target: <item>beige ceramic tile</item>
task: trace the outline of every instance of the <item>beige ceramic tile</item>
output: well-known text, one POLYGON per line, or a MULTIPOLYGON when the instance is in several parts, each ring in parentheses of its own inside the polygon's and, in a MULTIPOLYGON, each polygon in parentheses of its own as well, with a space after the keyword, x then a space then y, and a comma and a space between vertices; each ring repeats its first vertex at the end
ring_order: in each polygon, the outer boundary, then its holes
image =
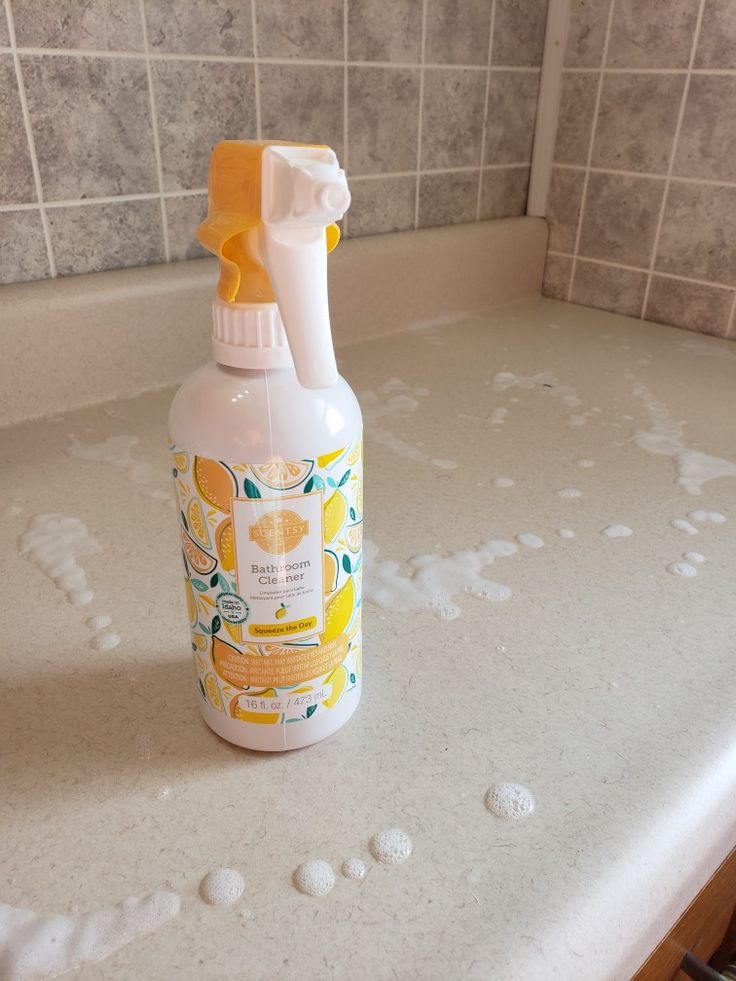
POLYGON ((708 185, 673 181, 669 189, 656 259, 655 270, 727 284, 736 284, 736 187, 708 185))
POLYGON ((585 176, 583 170, 571 170, 553 167, 549 193, 547 219, 549 226, 549 248, 554 251, 573 252, 574 248, 582 200, 582 195, 585 176))
POLYGON ((631 170, 655 173, 667 173, 685 80, 683 75, 626 73, 604 76, 596 128, 592 160, 593 166, 611 169, 631 170))
POLYGON ((676 154, 674 173, 682 176, 721 180, 736 181, 736 75, 694 75, 691 79, 676 154))
POLYGON ((592 75, 565 72, 563 76, 558 123, 554 157, 556 162, 585 166, 587 162, 595 104, 597 80, 592 75))
POLYGON ((171 260, 180 260, 200 257, 210 254, 198 242, 195 236, 197 227, 207 214, 207 198, 205 194, 165 199, 165 208, 171 260))
POLYGON ((611 67, 670 68, 686 68, 689 61, 700 0, 616 0, 614 10, 608 49, 607 65, 611 67))
POLYGON ((222 139, 255 139, 256 123, 253 64, 215 63, 214 61, 153 61, 152 66, 162 165, 164 190, 194 189, 206 187, 209 159, 214 145, 222 139))
POLYGON ((630 316, 639 317, 646 289, 647 273, 577 259, 571 295, 572 302, 630 316))
POLYGON ((141 10, 138 0, 67 0, 13 0, 12 7, 18 46, 29 47, 98 49, 97 50, 139 51, 143 49, 141 10))
POLYGON ((58 272, 61 276, 163 262, 164 254, 161 209, 158 199, 48 209, 47 215, 50 227, 52 244, 58 272))
POLYGON ((349 164, 350 172, 357 175, 361 174, 415 170, 417 162, 419 95, 419 69, 390 69, 366 67, 350 67, 348 71, 348 118, 349 164))
POLYGON ((428 63, 485 65, 488 59, 491 7, 490 0, 427 0, 425 58, 428 63))
POLYGON ((530 162, 539 83, 539 73, 535 71, 516 72, 499 70, 491 72, 488 97, 484 164, 507 163, 530 162))
POLYGON ((393 0, 389 3, 384 0, 348 0, 348 56, 351 61, 416 62, 420 61, 422 22, 422 0, 393 0))
POLYGON ((602 59, 608 13, 611 0, 572 0, 568 37, 565 60, 565 65, 571 67, 599 67, 602 59))
POLYGON ((0 142, 0 204, 28 203, 36 200, 35 185, 17 85, 14 62, 11 55, 0 55, 0 130, 5 136, 0 142))
POLYGON ((529 177, 529 167, 510 167, 485 170, 482 177, 480 219, 484 220, 518 216, 526 213, 529 177))
POLYGON ((48 278, 50 272, 39 210, 25 210, 21 211, 0 213, 0 283, 4 284, 48 278))
POLYGON ((736 68, 736 5, 733 0, 705 0, 704 14, 701 26, 695 58, 694 67, 699 68, 732 69, 736 68))
POLYGON ((560 256, 548 254, 546 258, 542 288, 542 294, 548 297, 561 300, 567 300, 568 291, 572 269, 572 258, 565 256, 560 256))
POLYGON ((651 257, 665 180, 592 173, 589 177, 582 222, 579 252, 583 256, 636 266, 648 266, 651 257))
POLYGON ((450 69, 426 69, 424 78, 421 165, 422 169, 438 169, 463 166, 475 166, 480 164, 483 117, 486 83, 485 73, 472 70, 450 69))
POLYGON ((262 135, 264 139, 274 139, 310 143, 327 144, 342 158, 344 144, 343 123, 344 68, 336 66, 318 66, 295 63, 286 65, 264 64, 259 66, 259 82, 262 135))
POLYGON ((93 57, 21 55, 22 68, 45 200, 56 200, 158 191, 148 83, 143 60, 93 57))
POLYGON ((415 207, 416 177, 387 177, 363 180, 357 179, 350 182, 352 200, 348 215, 349 235, 353 237, 405 230, 414 227, 415 207))
POLYGON ((256 41, 259 57, 304 58, 326 60, 342 60, 344 56, 344 41, 343 0, 260 0, 256 5, 256 41))
POLYGON ((658 276, 654 276, 651 285, 645 315, 647 319, 717 336, 725 336, 735 291, 658 276))
POLYGON ((227 0, 145 0, 149 46, 152 51, 197 54, 221 54, 241 56, 253 56, 251 0, 240 0, 235 4, 227 0))
POLYGON ((537 67, 541 65, 545 34, 548 4, 546 0, 495 0, 495 11, 492 48, 492 65, 526 66, 537 67))
POLYGON ((419 193, 419 212, 418 221, 419 227, 426 227, 455 224, 475 220, 479 173, 474 171, 456 173, 429 175, 421 175, 419 193))

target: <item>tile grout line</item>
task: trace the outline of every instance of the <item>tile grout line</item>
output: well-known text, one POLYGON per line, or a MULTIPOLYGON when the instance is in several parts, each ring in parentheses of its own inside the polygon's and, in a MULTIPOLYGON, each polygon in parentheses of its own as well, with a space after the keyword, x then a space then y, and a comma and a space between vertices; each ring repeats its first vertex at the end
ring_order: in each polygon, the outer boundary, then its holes
POLYGON ((414 229, 419 228, 419 218, 422 142, 424 86, 424 67, 426 48, 426 32, 428 0, 422 0, 422 23, 420 57, 419 86, 418 113, 417 138, 417 157, 414 210, 414 229))
POLYGON ((254 79, 254 94, 256 117, 256 136, 258 140, 262 140, 261 106, 260 93, 259 65, 257 36, 257 27, 256 4, 257 0, 251 0, 251 20, 253 51, 254 79))
POLYGON ((731 339, 736 333, 736 290, 734 294, 729 318, 728 318, 726 330, 724 337, 731 339))
POLYGON ((5 0, 5 9, 9 36, 21 108, 36 192, 37 200, 44 238, 49 268, 49 274, 51 278, 56 278, 58 274, 48 218, 44 204, 42 184, 26 94, 18 50, 16 44, 16 38, 14 20, 10 0, 5 0))
POLYGON ((660 207, 657 221, 648 270, 647 281, 641 307, 640 318, 644 318, 648 303, 663 224, 679 140, 689 92, 693 66, 703 18, 705 5, 705 0, 700 0, 699 8, 693 36, 687 70, 677 118, 660 207))
MULTIPOLYGON (((705 286, 730 292, 735 290, 733 283, 714 281, 657 270, 655 274, 659 277, 705 286)), ((579 262, 585 262, 606 267, 625 270, 643 274, 647 274, 648 268, 586 256, 577 256, 579 262)), ((559 250, 548 249, 548 254, 570 259, 574 258, 572 253, 559 250)))
POLYGON ((586 161, 586 167, 581 194, 580 212, 578 218, 570 276, 567 292, 567 301, 571 302, 576 269, 577 257, 582 230, 588 185, 599 111, 604 77, 604 68, 606 63, 616 0, 609 0, 609 5, 603 49, 601 55, 601 62, 598 72, 598 77, 595 101, 591 124, 591 130, 586 161))
MULTIPOLYGON (((587 168, 583 165, 554 162, 554 168, 579 172, 589 169, 593 173, 615 176, 622 176, 654 180, 667 180, 666 172, 658 173, 646 171, 638 171, 622 169, 606 168, 593 166, 587 168)), ((676 183, 690 183, 721 187, 736 187, 736 181, 709 178, 689 177, 678 175, 673 175, 670 181, 676 183)))
POLYGON ((139 0, 139 9, 141 20, 147 81, 149 92, 149 107, 151 115, 152 130, 157 178, 159 191, 158 196, 160 203, 164 256, 166 262, 170 262, 171 258, 167 215, 163 191, 163 172, 155 100, 152 70, 148 54, 149 48, 147 24, 145 6, 145 0, 139 0))
MULTIPOLYGON (((344 59, 343 72, 343 155, 342 168, 347 174, 349 165, 348 136, 348 0, 343 0, 343 55, 344 59)), ((347 211, 343 217, 343 229, 342 234, 347 238, 349 234, 349 215, 347 211)))
POLYGON ((496 0, 491 0, 491 6, 486 77, 483 118, 481 135, 480 173, 479 171, 475 217, 476 222, 480 220, 481 205, 482 197, 483 169, 485 157, 485 147, 491 72, 493 39, 495 20, 496 0))

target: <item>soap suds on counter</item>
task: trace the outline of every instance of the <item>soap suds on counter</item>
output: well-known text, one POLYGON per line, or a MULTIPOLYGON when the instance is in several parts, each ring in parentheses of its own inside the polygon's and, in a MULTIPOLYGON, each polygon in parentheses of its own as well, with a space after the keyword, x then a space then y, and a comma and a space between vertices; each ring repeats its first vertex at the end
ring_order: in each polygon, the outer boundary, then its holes
POLYGON ((508 413, 508 409, 501 407, 497 407, 492 411, 489 422, 494 425, 498 425, 503 424, 508 413))
POLYGON ((620 524, 612 524, 601 530, 601 534, 606 537, 612 539, 633 536, 633 531, 630 527, 620 524))
POLYGON ((366 870, 365 863, 359 858, 347 858, 342 864, 341 869, 342 875, 346 878, 353 880, 359 880, 364 878, 366 870))
POLYGON ((703 341, 688 338, 678 343, 678 349, 685 353, 705 357, 710 357, 725 360, 736 360, 736 353, 725 346, 720 346, 716 344, 709 344, 703 341))
POLYGON ((120 435, 107 437, 103 442, 91 444, 80 441, 75 435, 67 433, 69 443, 66 448, 67 454, 77 459, 105 463, 122 471, 130 482, 145 488, 146 495, 158 500, 171 501, 171 491, 162 486, 152 487, 146 486, 156 483, 162 484, 169 481, 164 471, 160 471, 144 461, 135 460, 132 454, 132 448, 140 442, 136 436, 120 435))
POLYGON ((528 817, 533 811, 535 807, 535 799, 531 791, 523 785, 512 783, 502 782, 491 785, 486 794, 484 800, 486 808, 496 816, 506 819, 523 819, 528 817))
POLYGON ((557 492, 560 497, 564 499, 573 499, 582 497, 583 493, 580 489, 572 487, 567 487, 561 489, 557 492))
POLYGON ((23 506, 15 504, 12 504, 5 507, 3 511, 3 517, 7 519, 11 519, 20 515, 23 511, 23 506))
POLYGON ((566 539, 571 539, 575 538, 575 532, 570 529, 560 529, 556 532, 561 538, 566 539))
POLYGON ((703 483, 721 477, 736 478, 736 463, 687 447, 683 441, 683 425, 672 418, 666 406, 655 398, 657 397, 629 371, 626 376, 631 383, 631 391, 643 404, 650 421, 650 429, 635 431, 633 442, 642 449, 656 455, 663 455, 673 459, 678 474, 676 483, 690 495, 701 495, 703 483))
POLYGON ((533 533, 527 532, 523 532, 515 536, 518 542, 526 546, 534 549, 538 549, 544 546, 544 542, 542 538, 533 533))
POLYGON ((365 570, 364 575, 364 588, 366 599, 381 607, 398 612, 417 610, 431 610, 441 619, 455 619, 462 612, 452 598, 463 593, 470 593, 477 597, 494 601, 507 600, 511 595, 511 588, 485 578, 479 574, 497 558, 510 556, 519 550, 514 542, 489 540, 475 548, 455 551, 446 556, 431 553, 414 556, 407 561, 408 574, 402 574, 396 561, 378 559, 378 547, 370 541, 364 541, 365 570))
POLYGON ((86 623, 89 628, 95 630, 99 630, 109 626, 112 622, 112 618, 106 614, 97 615, 91 616, 87 619, 86 623))
POLYGON ((74 605, 85 605, 91 601, 94 594, 89 588, 85 572, 77 563, 77 559, 102 552, 102 546, 88 531, 83 522, 78 518, 53 513, 36 515, 31 518, 25 531, 19 539, 19 551, 30 558, 46 576, 52 580, 58 588, 65 592, 70 603, 74 605))
POLYGON ((330 892, 335 884, 335 874, 329 863, 320 859, 313 859, 302 864, 296 869, 293 875, 293 883, 299 891, 307 895, 315 897, 323 896, 330 892))
POLYGON ((718 524, 726 522, 726 516, 719 512, 714 511, 696 510, 689 513, 687 516, 700 523, 713 523, 718 524))
POLYGON ((683 553, 683 557, 687 562, 692 563, 705 563, 705 556, 698 552, 688 551, 683 553))
POLYGON ((97 650, 109 650, 113 649, 119 645, 121 641, 120 635, 112 631, 106 631, 106 632, 98 634, 90 640, 90 646, 97 650))
POLYGON ((129 898, 115 906, 73 916, 57 914, 37 914, 32 911, 0 904, 0 976, 6 981, 31 981, 56 977, 81 966, 101 961, 139 936, 152 932, 176 916, 180 908, 179 896, 169 892, 155 892, 147 895, 129 898))
POLYGON ((503 488, 508 488, 514 486, 514 481, 510 478, 504 476, 495 478, 493 482, 496 487, 503 488))
POLYGON ((245 884, 242 874, 235 869, 224 867, 209 872, 201 881, 199 889, 201 898, 208 904, 214 906, 224 906, 233 904, 243 895, 245 884))
POLYGON ((573 387, 560 385, 552 372, 541 372, 534 376, 523 376, 507 371, 501 371, 494 376, 493 383, 494 391, 503 392, 515 387, 526 389, 541 388, 551 396, 559 399, 572 408, 578 406, 582 403, 577 392, 573 387))
POLYGON ((404 832, 398 829, 390 829, 375 834, 370 840, 369 846, 374 859, 383 864, 398 864, 408 859, 412 852, 413 847, 410 837, 404 832))
POLYGON ((426 397, 428 389, 419 387, 411 388, 399 379, 393 378, 376 389, 361 392, 359 397, 366 435, 385 448, 415 462, 428 463, 442 470, 452 470, 457 468, 457 463, 448 459, 435 458, 380 425, 382 420, 396 416, 405 416, 415 411, 420 406, 416 396, 426 397))
POLYGON ((586 417, 582 415, 578 414, 572 414, 568 419, 568 426, 573 427, 571 428, 581 427, 585 425, 587 421, 586 417))
POLYGON ((698 529, 690 522, 684 519, 677 518, 670 521, 670 525, 675 528, 688 534, 693 535, 698 534, 698 529))
POLYGON ((686 562, 676 562, 667 566, 665 570, 672 574, 684 577, 693 577, 697 575, 697 571, 694 566, 686 562))
POLYGON ((580 459, 576 461, 576 465, 582 469, 586 469, 591 468, 595 466, 595 462, 590 459, 580 459))

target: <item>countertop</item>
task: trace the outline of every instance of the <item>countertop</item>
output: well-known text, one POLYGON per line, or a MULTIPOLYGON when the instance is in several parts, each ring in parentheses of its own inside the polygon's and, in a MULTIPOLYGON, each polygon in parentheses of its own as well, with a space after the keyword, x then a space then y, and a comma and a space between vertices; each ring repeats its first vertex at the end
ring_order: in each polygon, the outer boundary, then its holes
POLYGON ((365 533, 377 548, 373 580, 391 559, 406 578, 413 555, 475 550, 488 538, 515 542, 516 554, 498 558, 484 574, 512 591, 506 600, 455 594, 441 618, 430 607, 400 611, 378 604, 375 580, 365 605, 365 694, 354 720, 333 737, 304 751, 272 756, 248 753, 221 742, 200 720, 194 686, 166 441, 170 389, 0 431, 3 471, 0 534, 4 559, 2 732, 2 902, 36 911, 79 912, 164 887, 182 895, 181 913, 165 925, 75 975, 81 979, 191 978, 516 979, 624 979, 634 971, 736 842, 735 588, 736 486, 726 475, 697 486, 677 469, 679 450, 736 458, 736 345, 579 307, 535 298, 342 348, 340 367, 366 406, 365 533), (74 607, 16 544, 34 515, 51 511, 78 518, 102 550, 79 559, 94 599, 74 607), (339 865, 355 855, 369 867, 361 883, 343 879, 323 898, 304 897, 291 884, 294 867, 312 857, 339 865), (228 908, 210 908, 197 896, 200 878, 219 865, 240 869, 247 883, 242 901, 228 908), (523 784, 534 794, 536 809, 525 820, 501 820, 484 807, 484 794, 498 780, 523 784), (377 865, 366 847, 372 834, 387 828, 402 828, 413 840, 413 855, 400 866, 377 865), (87 616, 109 614, 122 642, 112 650, 94 650, 87 616), (666 571, 690 550, 705 557, 690 577, 666 571), (107 463, 79 447, 110 439, 107 463), (725 516, 721 524, 687 517, 700 510, 725 516), (611 524, 632 529, 627 538, 602 535, 611 524), (523 532, 543 539, 541 548, 516 541, 523 532), (677 518, 691 523, 696 535, 671 525, 677 518))

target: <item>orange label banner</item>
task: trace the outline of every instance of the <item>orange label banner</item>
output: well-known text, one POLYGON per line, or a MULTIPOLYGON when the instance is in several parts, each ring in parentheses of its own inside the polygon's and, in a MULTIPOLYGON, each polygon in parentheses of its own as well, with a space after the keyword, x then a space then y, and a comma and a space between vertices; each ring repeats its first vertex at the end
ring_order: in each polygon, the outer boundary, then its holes
POLYGON ((314 647, 287 647, 267 645, 274 649, 272 653, 262 654, 242 652, 214 636, 212 646, 212 659, 215 670, 222 679, 239 688, 274 688, 292 685, 324 676, 344 661, 348 650, 348 640, 344 633, 328 642, 314 647))

